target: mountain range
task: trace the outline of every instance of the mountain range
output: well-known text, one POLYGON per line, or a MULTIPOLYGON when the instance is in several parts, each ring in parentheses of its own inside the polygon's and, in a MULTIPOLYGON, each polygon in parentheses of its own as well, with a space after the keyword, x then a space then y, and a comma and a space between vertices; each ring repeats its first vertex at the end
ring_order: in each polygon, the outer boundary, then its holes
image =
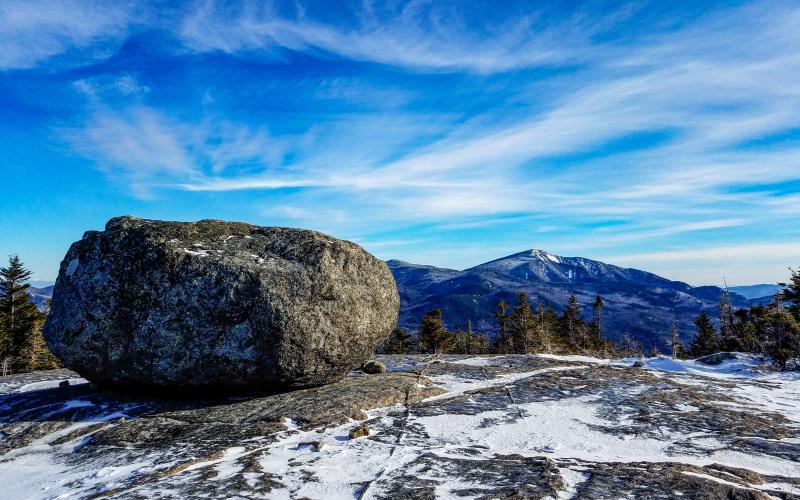
MULTIPOLYGON (((433 309, 442 309, 447 326, 452 329, 471 325, 474 330, 493 338, 497 335, 497 326, 491 314, 500 298, 513 305, 519 292, 525 291, 533 304, 549 305, 560 311, 570 295, 574 295, 583 307, 587 321, 592 316, 591 305, 598 294, 604 301, 603 325, 606 335, 615 341, 627 333, 647 348, 654 347, 668 351, 673 312, 681 339, 688 342, 695 336, 694 318, 704 311, 716 319, 722 289, 715 286, 691 286, 683 282, 673 281, 645 271, 620 267, 581 257, 561 257, 542 250, 531 249, 463 270, 448 269, 393 260, 387 262, 396 280, 401 302, 399 325, 411 331, 416 331, 424 314, 433 309)), ((778 289, 777 285, 764 284, 729 288, 732 303, 736 308, 767 302, 778 289)), ((53 286, 29 289, 33 299, 41 309, 52 294, 53 286)))
MULTIPOLYGON (((685 341, 691 340, 696 332, 692 320, 703 311, 716 319, 722 289, 714 286, 691 286, 683 282, 673 281, 641 270, 624 268, 580 257, 560 257, 542 250, 532 249, 488 262, 462 271, 390 260, 388 264, 394 275, 401 298, 400 326, 415 331, 425 313, 433 309, 441 309, 448 328, 464 327, 470 322, 474 330, 495 337, 498 328, 490 315, 499 299, 514 305, 519 291, 527 292, 533 304, 549 305, 560 311, 570 295, 575 295, 588 320, 592 314, 591 305, 597 295, 602 296, 604 303, 603 323, 607 337, 617 340, 626 333, 646 346, 667 350, 674 313, 680 337, 685 341)), ((748 306, 750 302, 746 297, 737 293, 730 293, 732 304, 736 307, 748 306)))

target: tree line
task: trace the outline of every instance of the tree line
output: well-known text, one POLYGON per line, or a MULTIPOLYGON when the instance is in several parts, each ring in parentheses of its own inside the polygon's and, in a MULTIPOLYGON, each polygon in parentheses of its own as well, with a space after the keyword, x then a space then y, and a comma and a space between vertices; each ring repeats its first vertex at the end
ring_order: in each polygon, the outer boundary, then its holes
MULTIPOLYGON (((493 342, 484 335, 473 331, 470 323, 465 327, 450 331, 446 328, 442 310, 436 309, 428 312, 422 319, 416 336, 399 326, 379 348, 379 352, 389 354, 427 353, 444 354, 528 354, 533 353, 580 354, 601 357, 644 355, 643 346, 626 333, 615 342, 605 337, 603 326, 603 298, 598 295, 592 304, 592 320, 586 321, 575 296, 571 294, 560 315, 550 306, 532 305, 527 294, 521 291, 514 306, 500 299, 491 315, 497 326, 497 336, 493 342)), ((779 369, 800 369, 800 271, 790 270, 791 278, 769 304, 734 309, 729 294, 723 290, 719 307, 719 328, 706 312, 695 318, 696 335, 687 349, 679 338, 675 317, 672 328, 671 353, 674 358, 696 358, 720 352, 744 352, 768 356, 779 369)), ((651 354, 659 354, 655 347, 651 354)))
POLYGON ((397 327, 378 351, 388 354, 425 353, 446 354, 493 354, 570 353, 608 357, 619 353, 620 348, 604 336, 602 321, 603 299, 597 295, 592 305, 593 319, 589 322, 583 317, 582 308, 574 295, 570 296, 561 313, 557 313, 551 306, 532 305, 526 292, 519 292, 516 303, 511 305, 501 298, 491 316, 497 324, 498 337, 492 342, 484 335, 473 331, 470 322, 466 327, 450 331, 446 328, 442 310, 436 309, 428 312, 422 319, 416 338, 406 330, 397 327))
POLYGON ((789 282, 781 284, 782 288, 768 305, 759 305, 733 310, 728 292, 723 292, 719 308, 719 327, 717 328, 708 314, 704 313, 695 319, 696 335, 689 348, 689 356, 699 357, 721 352, 733 351, 751 353, 768 356, 779 369, 800 369, 800 270, 790 270, 791 276, 789 282))
POLYGON ((4 376, 9 374, 42 369, 58 368, 58 362, 47 347, 42 334, 42 327, 46 318, 46 312, 39 311, 29 294, 31 273, 23 264, 18 255, 9 257, 8 267, 0 267, 0 375, 4 376))

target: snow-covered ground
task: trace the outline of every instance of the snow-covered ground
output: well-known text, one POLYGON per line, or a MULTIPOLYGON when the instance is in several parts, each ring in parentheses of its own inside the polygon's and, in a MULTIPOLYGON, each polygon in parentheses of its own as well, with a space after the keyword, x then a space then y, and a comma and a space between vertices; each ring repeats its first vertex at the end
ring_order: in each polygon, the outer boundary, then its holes
POLYGON ((367 409, 366 420, 346 420, 313 427, 288 417, 282 420, 282 430, 237 441, 219 443, 207 436, 129 445, 123 449, 92 445, 91 433, 132 424, 141 412, 136 402, 98 398, 90 392, 66 399, 54 395, 57 379, 6 387, 6 395, 0 397, 0 480, 5 498, 80 498, 112 490, 120 497, 240 496, 250 498, 402 498, 431 495, 442 498, 502 495, 514 491, 535 498, 583 498, 637 496, 637 488, 671 488, 674 496, 713 497, 727 491, 758 493, 765 498, 794 498, 800 490, 800 376, 768 370, 757 357, 739 355, 716 366, 665 358, 642 358, 643 368, 631 368, 635 359, 605 360, 576 356, 382 357, 391 370, 419 374, 419 388, 440 387, 445 393, 417 402, 367 409), (4 412, 22 395, 33 390, 42 394, 41 404, 29 404, 30 421, 4 412), (349 440, 348 431, 366 423, 369 437, 349 440), (185 459, 186 446, 197 446, 197 456, 185 459), (69 415, 69 422, 60 421, 56 415, 69 415))

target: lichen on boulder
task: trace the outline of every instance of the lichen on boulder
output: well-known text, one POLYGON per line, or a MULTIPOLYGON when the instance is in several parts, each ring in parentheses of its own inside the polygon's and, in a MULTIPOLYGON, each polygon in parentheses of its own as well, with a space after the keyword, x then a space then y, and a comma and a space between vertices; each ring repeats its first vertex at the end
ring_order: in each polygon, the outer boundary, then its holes
POLYGON ((104 231, 89 231, 70 248, 61 265, 45 330, 47 344, 66 366, 97 383, 120 387, 202 388, 211 386, 262 387, 290 389, 328 384, 362 365, 396 324, 400 300, 389 267, 357 245, 313 231, 210 220, 188 223, 120 217, 109 220, 104 231))

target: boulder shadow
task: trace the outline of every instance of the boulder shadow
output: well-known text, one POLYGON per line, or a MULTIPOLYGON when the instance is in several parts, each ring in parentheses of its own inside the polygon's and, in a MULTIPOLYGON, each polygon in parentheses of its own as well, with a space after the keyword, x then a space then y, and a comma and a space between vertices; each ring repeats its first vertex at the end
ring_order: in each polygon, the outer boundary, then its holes
POLYGON ((0 431, 4 426, 21 422, 81 422, 86 423, 103 422, 118 418, 134 418, 184 410, 195 410, 235 403, 287 392, 268 388, 261 388, 249 390, 235 390, 223 387, 169 389, 150 387, 109 388, 86 382, 66 386, 38 389, 22 392, 0 394, 0 431))

